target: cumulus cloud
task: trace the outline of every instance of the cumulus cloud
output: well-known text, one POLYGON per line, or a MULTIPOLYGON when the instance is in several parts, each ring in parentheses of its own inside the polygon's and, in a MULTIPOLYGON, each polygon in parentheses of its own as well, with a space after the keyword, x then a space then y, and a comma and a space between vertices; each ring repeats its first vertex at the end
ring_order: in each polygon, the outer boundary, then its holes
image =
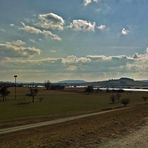
POLYGON ((107 26, 103 24, 98 26, 97 25, 97 29, 101 31, 103 31, 107 29, 107 26))
MULTIPOLYGON (((0 51, 0 56, 5 57, 7 58, 1 58, 1 62, 9 63, 9 65, 14 64, 12 65, 17 65, 22 64, 26 67, 41 69, 44 67, 44 69, 50 69, 50 71, 55 71, 56 68, 60 72, 78 72, 85 73, 85 72, 94 74, 99 73, 103 73, 106 75, 110 74, 112 77, 114 72, 114 74, 121 74, 126 73, 133 74, 137 73, 138 75, 138 70, 144 69, 142 70, 146 71, 146 67, 148 69, 147 63, 148 61, 148 57, 147 48, 145 53, 141 54, 136 53, 132 56, 122 55, 113 56, 99 55, 93 55, 79 56, 71 55, 64 57, 51 57, 39 59, 21 59, 21 62, 19 59, 15 58, 11 58, 12 56, 16 57, 16 56, 20 56, 24 57, 23 51, 21 47, 26 47, 26 43, 22 41, 19 40, 15 42, 9 42, 5 43, 5 47, 7 44, 7 48, 6 51, 7 51, 9 45, 9 52, 11 52, 15 53, 15 56, 12 53, 10 57, 7 52, 4 53, 8 56, 3 56, 1 53, 5 51, 0 51)), ((3 43, 1 46, 0 44, 0 50, 5 48, 3 43)))
MULTIPOLYGON (((110 77, 111 78, 115 76, 121 76, 124 74, 134 75, 138 75, 140 70, 144 70, 143 74, 144 73, 148 72, 148 68, 147 64, 148 60, 148 54, 146 53, 140 54, 136 54, 132 56, 120 55, 115 56, 95 55, 78 56, 72 55, 64 57, 52 57, 40 59, 23 59, 23 60, 7 58, 3 59, 3 61, 9 63, 10 66, 12 64, 16 66, 13 66, 18 68, 20 64, 29 69, 37 69, 41 70, 44 66, 44 70, 46 69, 50 70, 51 73, 57 71, 60 73, 62 72, 69 73, 89 73, 92 78, 95 74, 96 76, 102 74, 106 76, 107 79, 109 75, 110 77)), ((25 45, 24 42, 19 41, 16 43, 14 43, 15 46, 20 45, 25 45)))
POLYGON ((77 20, 73 20, 69 27, 70 28, 71 28, 76 31, 86 31, 84 32, 89 31, 95 31, 96 23, 94 22, 92 23, 88 21, 79 19, 77 20))
POLYGON ((97 0, 84 0, 83 2, 85 7, 86 6, 87 6, 92 3, 97 3, 99 1, 97 0))
POLYGON ((2 43, 0 43, 0 57, 28 57, 36 55, 39 55, 40 53, 40 49, 33 47, 28 47, 25 42, 21 41, 22 40, 17 40, 17 41, 2 43))
POLYGON ((135 61, 140 61, 138 62, 142 61, 144 62, 147 61, 148 63, 148 54, 140 54, 136 53, 136 55, 135 53, 133 57, 135 61))
MULTIPOLYGON (((72 74, 72 78, 75 78, 75 76, 80 76, 87 79, 88 74, 91 80, 95 78, 99 79, 99 77, 105 79, 125 76, 131 76, 135 78, 137 75, 137 78, 142 78, 143 76, 147 76, 148 68, 147 64, 148 60, 148 53, 140 54, 137 53, 135 57, 135 55, 131 56, 121 55, 115 56, 95 55, 77 56, 73 55, 64 57, 56 57, 54 58, 52 57, 40 59, 22 59, 20 60, 17 58, 12 59, 12 58, 0 58, 1 63, 0 61, 1 68, 6 69, 6 67, 7 66, 8 67, 13 65, 13 69, 17 68, 15 69, 22 71, 25 69, 29 70, 31 72, 38 71, 42 72, 42 76, 46 73, 47 75, 50 70, 50 74, 53 74, 55 77, 55 73, 60 75, 57 76, 56 79, 59 77, 61 78, 61 73, 67 74, 68 75, 72 74), (5 67, 2 65, 6 65, 6 66, 5 67)), ((19 43, 15 43, 14 42, 15 46, 19 44, 24 45, 24 43, 22 42, 17 42, 19 43)))
POLYGON ((46 37, 47 38, 48 37, 52 39, 53 40, 61 41, 60 40, 62 39, 57 35, 55 34, 50 31, 45 30, 41 30, 35 27, 27 25, 22 22, 21 24, 24 26, 19 28, 19 29, 32 34, 40 34, 46 37))
POLYGON ((7 59, 7 62, 12 63, 19 63, 28 65, 29 63, 29 65, 33 64, 33 65, 37 64, 38 65, 46 63, 47 64, 53 64, 61 60, 59 58, 55 58, 47 57, 49 58, 37 59, 25 59, 24 61, 24 59, 20 61, 21 60, 15 59, 11 60, 13 59, 7 59))
POLYGON ((60 16, 54 13, 48 13, 44 14, 39 14, 38 17, 39 22, 36 24, 42 28, 47 29, 52 29, 63 30, 64 28, 64 19, 60 16))
POLYGON ((95 62, 95 63, 102 62, 107 62, 111 63, 109 62, 117 60, 121 61, 119 60, 123 61, 123 60, 127 61, 131 61, 136 60, 132 57, 124 55, 114 56, 96 55, 91 55, 83 56, 79 57, 74 55, 70 55, 70 56, 55 58, 48 58, 36 60, 26 60, 31 63, 31 62, 34 63, 40 63, 44 62, 47 63, 45 62, 49 63, 47 62, 53 63, 57 62, 65 65, 86 64, 87 66, 87 64, 95 62))
POLYGON ((121 33, 121 35, 126 36, 129 34, 129 30, 125 28, 122 28, 121 33))
POLYGON ((146 52, 148 55, 148 48, 146 48, 146 52))
POLYGON ((23 61, 13 60, 13 62, 14 62, 18 63, 16 62, 27 63, 25 64, 29 63, 36 64, 49 63, 53 64, 57 63, 65 65, 72 65, 74 66, 76 64, 81 64, 90 63, 91 61, 91 59, 87 57, 79 57, 72 55, 64 57, 59 57, 55 58, 51 57, 41 59, 31 60, 33 59, 21 60, 23 61))
POLYGON ((73 65, 69 65, 67 68, 68 71, 76 71, 77 70, 77 66, 73 65))
POLYGON ((61 59, 61 62, 64 64, 73 64, 84 63, 82 64, 90 62, 90 59, 86 57, 79 57, 72 55, 70 56, 68 56, 61 59))
POLYGON ((104 60, 102 61, 110 60, 113 58, 111 56, 99 55, 88 55, 87 58, 91 59, 93 61, 99 61, 104 60))
POLYGON ((10 24, 10 27, 14 27, 15 25, 14 24, 10 24))

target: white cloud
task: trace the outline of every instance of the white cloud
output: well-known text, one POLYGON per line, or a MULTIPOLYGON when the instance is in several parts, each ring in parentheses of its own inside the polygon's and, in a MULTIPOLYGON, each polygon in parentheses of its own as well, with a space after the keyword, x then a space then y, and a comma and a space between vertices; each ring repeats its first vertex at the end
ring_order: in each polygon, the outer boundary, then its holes
MULTIPOLYGON (((144 53, 146 54, 137 54, 138 59, 133 57, 135 56, 128 56, 124 55, 112 56, 98 55, 94 55, 80 56, 82 57, 71 55, 72 56, 62 57, 58 57, 54 58, 52 57, 40 59, 31 59, 5 58, 0 58, 0 63, 1 69, 3 68, 6 72, 7 73, 12 67, 16 71, 20 72, 20 76, 23 72, 24 75, 24 69, 28 71, 32 72, 33 76, 35 76, 33 71, 40 71, 38 75, 46 75, 45 78, 48 78, 49 74, 49 72, 55 76, 53 80, 60 78, 61 80, 61 74, 62 72, 64 76, 67 75, 63 78, 68 78, 68 76, 72 74, 71 78, 81 77, 92 80, 96 77, 96 80, 104 78, 104 79, 115 78, 121 77, 126 75, 127 76, 135 78, 144 78, 144 76, 147 76, 148 68, 147 61, 148 63, 148 54, 144 53), (56 73, 58 76, 55 75, 56 73), (5 66, 2 65, 7 65, 5 66)), ((19 41, 14 45, 20 45, 24 44, 23 42, 19 41)), ((41 79, 42 80, 43 76, 41 79)))
POLYGON ((107 26, 103 24, 98 26, 97 25, 97 29, 101 31, 103 31, 107 29, 107 26))
POLYGON ((23 22, 21 24, 24 26, 19 28, 19 29, 29 33, 36 34, 40 34, 46 37, 49 37, 53 40, 57 40, 58 41, 62 40, 59 36, 51 32, 52 31, 41 30, 32 26, 25 25, 23 22))
POLYGON ((125 28, 122 28, 121 33, 121 35, 125 36, 129 34, 129 30, 125 28))
MULTIPOLYGON (((136 56, 129 56, 123 55, 113 56, 97 55, 77 56, 73 55, 64 57, 57 57, 53 58, 53 57, 46 58, 33 60, 31 59, 22 59, 20 60, 16 58, 13 59, 5 58, 1 61, 7 63, 7 65, 15 65, 14 67, 18 68, 20 67, 18 66, 23 64, 23 67, 27 67, 29 69, 33 71, 34 69, 38 70, 42 69, 43 66, 44 68, 45 72, 46 70, 45 69, 50 70, 51 74, 53 71, 53 73, 58 71, 60 74, 61 72, 68 73, 75 73, 77 76, 77 73, 89 73, 92 78, 95 76, 101 75, 101 74, 105 75, 105 78, 112 78, 116 76, 120 77, 124 75, 124 74, 128 74, 129 76, 133 75, 138 76, 142 70, 144 75, 148 72, 148 68, 147 64, 148 60, 148 53, 143 53, 145 54, 136 54, 136 56)), ((18 41, 14 43, 15 46, 20 45, 24 45, 24 42, 18 41)))
POLYGON ((69 65, 67 68, 68 71, 76 71, 77 70, 77 66, 73 65, 69 65))
POLYGON ((91 59, 93 61, 99 61, 104 60, 102 61, 110 60, 113 58, 111 56, 99 55, 88 55, 87 57, 91 59))
POLYGON ((21 41, 22 40, 17 40, 17 41, 2 43, 0 43, 0 57, 28 57, 36 55, 39 55, 40 53, 40 49, 33 47, 28 47, 25 42, 21 41))
POLYGON ((148 54, 140 54, 136 53, 133 57, 133 59, 136 61, 140 61, 138 62, 142 61, 144 62, 147 61, 148 63, 148 54))
POLYGON ((73 20, 69 27, 70 28, 71 28, 76 31, 95 31, 96 23, 94 22, 92 23, 88 21, 79 19, 80 20, 73 20))
POLYGON ((14 27, 15 25, 14 24, 10 24, 10 27, 14 27))
POLYGON ((84 0, 83 2, 85 7, 86 6, 87 6, 92 3, 97 3, 99 1, 97 0, 84 0))
POLYGON ((68 56, 66 57, 61 59, 61 62, 64 64, 73 64, 82 63, 86 63, 90 62, 90 59, 86 57, 76 57, 78 56, 70 55, 72 56, 68 56))
POLYGON ((39 14, 38 17, 39 23, 38 21, 37 25, 44 29, 52 29, 63 30, 64 28, 64 19, 60 16, 54 13, 48 13, 46 14, 39 14))
POLYGON ((25 60, 21 62, 25 63, 29 62, 27 63, 53 63, 57 62, 62 64, 67 65, 88 64, 94 62, 96 63, 101 62, 110 62, 114 60, 114 61, 121 60, 134 61, 136 59, 133 57, 128 56, 124 55, 114 56, 96 55, 91 55, 83 56, 79 57, 74 55, 70 55, 70 56, 63 57, 51 58, 52 57, 40 59, 34 60, 25 60))
POLYGON ((146 52, 148 55, 148 48, 146 48, 146 52))

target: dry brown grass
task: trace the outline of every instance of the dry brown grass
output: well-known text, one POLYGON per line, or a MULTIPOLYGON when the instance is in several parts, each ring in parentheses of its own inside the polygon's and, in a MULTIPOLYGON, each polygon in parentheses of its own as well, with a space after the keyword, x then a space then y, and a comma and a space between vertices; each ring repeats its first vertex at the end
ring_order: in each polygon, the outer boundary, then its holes
POLYGON ((111 138, 116 138, 124 135, 137 128, 145 123, 145 118, 148 117, 148 104, 140 104, 142 105, 138 105, 126 110, 108 113, 103 115, 95 116, 78 120, 73 121, 57 125, 44 127, 20 132, 14 133, 7 135, 0 136, 0 144, 2 148, 7 148, 11 147, 20 148, 55 148, 76 148, 81 147, 90 148, 97 145, 99 146, 100 143, 105 141, 111 138))

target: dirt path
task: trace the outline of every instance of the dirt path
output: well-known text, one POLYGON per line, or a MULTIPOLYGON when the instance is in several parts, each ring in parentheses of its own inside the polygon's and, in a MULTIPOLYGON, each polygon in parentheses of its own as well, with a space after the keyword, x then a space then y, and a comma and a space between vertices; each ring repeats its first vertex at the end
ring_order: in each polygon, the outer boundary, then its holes
POLYGON ((106 148, 148 148, 148 121, 147 124, 136 131, 126 136, 121 139, 117 139, 109 142, 105 144, 103 144, 99 147, 106 148))
POLYGON ((130 107, 126 107, 126 108, 113 109, 113 110, 104 111, 93 113, 92 113, 81 115, 70 117, 63 118, 54 120, 41 122, 37 123, 24 125, 13 127, 0 129, 0 135, 3 134, 5 134, 19 131, 29 129, 40 127, 45 126, 57 124, 62 123, 69 121, 70 121, 74 120, 88 117, 92 116, 99 115, 107 113, 112 112, 123 110, 125 110, 129 108, 130 107))

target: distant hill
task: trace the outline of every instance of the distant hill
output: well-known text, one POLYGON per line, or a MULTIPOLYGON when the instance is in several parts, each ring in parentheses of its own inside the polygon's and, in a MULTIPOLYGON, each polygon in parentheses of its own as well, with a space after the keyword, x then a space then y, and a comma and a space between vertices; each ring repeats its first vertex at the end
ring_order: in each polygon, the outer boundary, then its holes
POLYGON ((73 84, 77 84, 86 83, 86 81, 82 80, 64 80, 62 81, 57 82, 59 83, 63 83, 70 84, 68 83, 73 84))
POLYGON ((100 87, 111 88, 147 88, 148 86, 148 82, 144 81, 135 81, 134 79, 126 78, 122 78, 118 79, 113 79, 105 81, 101 81, 90 83, 88 84, 91 85, 100 87))
POLYGON ((104 81, 88 82, 87 82, 83 80, 67 80, 59 81, 58 83, 65 85, 84 85, 86 86, 91 85, 95 87, 113 88, 148 88, 148 81, 140 81, 129 78, 121 78, 119 79, 113 79, 104 81))
POLYGON ((143 82, 148 82, 148 80, 139 80, 143 82))

